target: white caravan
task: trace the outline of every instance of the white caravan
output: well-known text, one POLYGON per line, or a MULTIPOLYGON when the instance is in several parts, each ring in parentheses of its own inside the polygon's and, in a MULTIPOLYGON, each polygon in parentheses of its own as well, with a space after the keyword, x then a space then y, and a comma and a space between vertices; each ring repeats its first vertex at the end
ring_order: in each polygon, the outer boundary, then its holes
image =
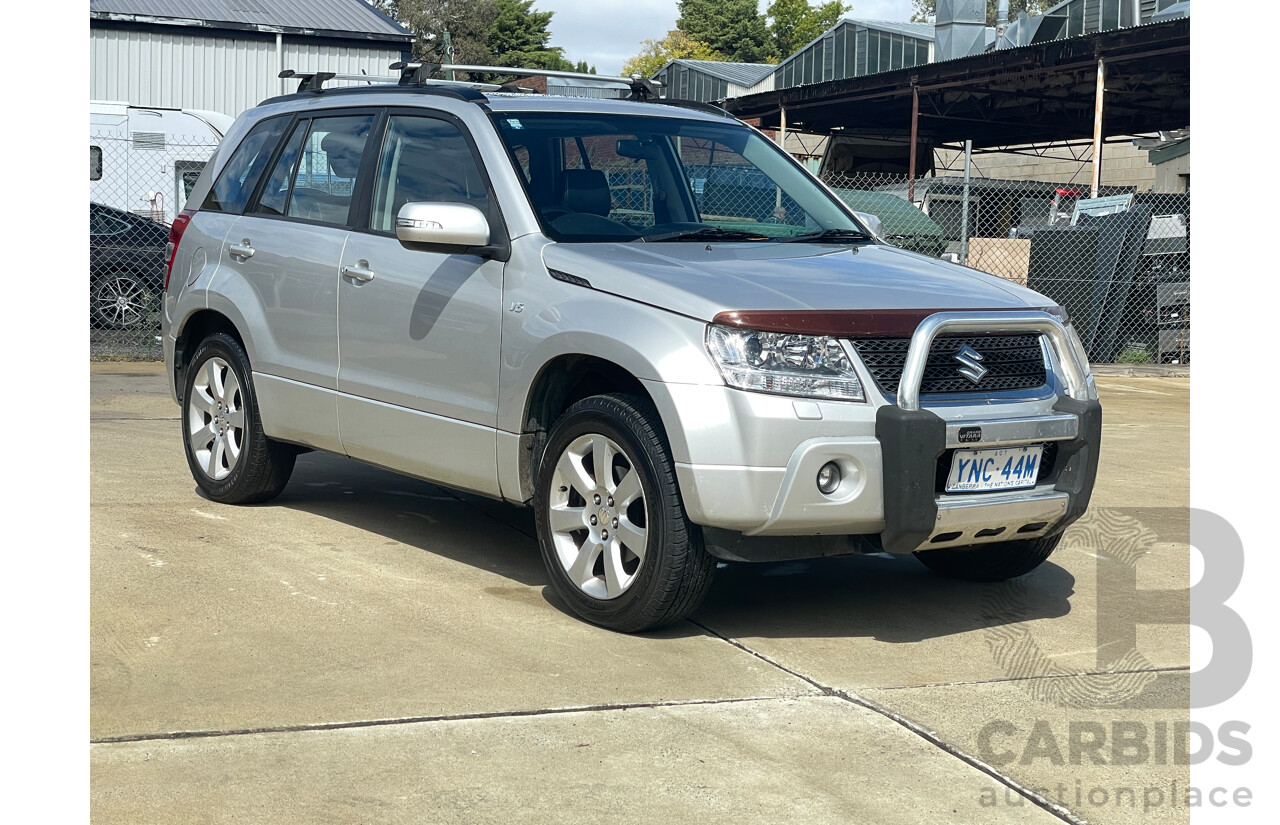
POLYGON ((124 102, 90 101, 90 200, 168 224, 181 210, 201 171, 234 119, 221 113, 197 110, 134 106, 124 102))

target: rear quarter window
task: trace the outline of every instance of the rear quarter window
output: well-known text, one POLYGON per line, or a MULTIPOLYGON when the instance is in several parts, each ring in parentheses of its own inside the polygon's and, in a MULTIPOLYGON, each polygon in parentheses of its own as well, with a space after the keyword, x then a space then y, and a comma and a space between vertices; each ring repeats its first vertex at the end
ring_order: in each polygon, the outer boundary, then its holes
POLYGON ((265 120, 253 127, 237 147, 215 181, 201 208, 208 210, 235 213, 242 213, 289 121, 289 116, 280 116, 265 120))

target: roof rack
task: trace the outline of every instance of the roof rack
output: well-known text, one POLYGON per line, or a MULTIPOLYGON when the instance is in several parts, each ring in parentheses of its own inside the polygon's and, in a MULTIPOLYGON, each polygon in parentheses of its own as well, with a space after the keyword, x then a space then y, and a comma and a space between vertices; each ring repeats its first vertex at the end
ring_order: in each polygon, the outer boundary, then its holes
MULTIPOLYGON (((411 63, 402 61, 392 64, 389 68, 401 70, 399 85, 422 85, 428 83, 453 83, 457 81, 430 80, 430 75, 438 71, 465 72, 476 74, 493 74, 520 77, 550 77, 592 80, 626 84, 631 89, 630 100, 658 100, 657 88, 663 84, 635 75, 628 77, 597 75, 587 73, 530 68, 461 64, 411 63)), ((503 87, 493 86, 492 90, 513 91, 524 91, 519 87, 513 87, 505 83, 503 87)))
POLYGON ((296 77, 301 80, 297 91, 298 93, 322 91, 323 85, 326 81, 336 78, 337 74, 333 72, 322 72, 304 73, 289 69, 279 72, 278 77, 282 79, 287 79, 296 77))
POLYGON ((712 103, 686 99, 672 98, 656 98, 648 102, 679 107, 737 119, 734 115, 718 105, 712 103))
MULTIPOLYGON (((369 85, 395 84, 399 86, 437 94, 444 94, 471 101, 484 101, 483 91, 530 93, 533 89, 517 86, 511 81, 501 84, 472 81, 457 81, 432 78, 432 74, 443 71, 528 77, 540 76, 591 80, 626 84, 631 89, 627 100, 675 106, 734 119, 733 114, 714 104, 684 99, 660 98, 658 88, 664 84, 635 75, 628 78, 575 72, 515 67, 397 61, 388 67, 399 72, 399 76, 377 76, 361 74, 341 74, 333 72, 299 72, 289 69, 279 73, 280 78, 300 78, 297 93, 325 93, 324 83, 331 80, 363 82, 369 85)), ((357 90, 347 87, 337 91, 351 92, 357 90)))

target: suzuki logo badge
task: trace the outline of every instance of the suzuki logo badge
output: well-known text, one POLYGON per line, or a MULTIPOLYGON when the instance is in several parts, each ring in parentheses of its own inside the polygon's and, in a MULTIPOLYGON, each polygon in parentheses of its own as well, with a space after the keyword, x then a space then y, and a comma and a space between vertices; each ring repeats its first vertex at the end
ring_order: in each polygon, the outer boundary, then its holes
POLYGON ((957 371, 961 375, 967 378, 977 385, 990 370, 980 363, 985 357, 966 344, 953 358, 962 365, 957 371))

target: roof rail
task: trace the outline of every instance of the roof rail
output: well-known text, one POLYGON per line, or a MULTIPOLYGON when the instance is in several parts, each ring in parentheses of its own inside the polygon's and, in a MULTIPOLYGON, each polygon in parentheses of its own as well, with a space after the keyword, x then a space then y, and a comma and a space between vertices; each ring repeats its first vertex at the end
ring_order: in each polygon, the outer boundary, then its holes
POLYGON ((648 102, 679 107, 736 119, 734 115, 718 105, 712 103, 686 99, 672 98, 655 98, 648 102))

